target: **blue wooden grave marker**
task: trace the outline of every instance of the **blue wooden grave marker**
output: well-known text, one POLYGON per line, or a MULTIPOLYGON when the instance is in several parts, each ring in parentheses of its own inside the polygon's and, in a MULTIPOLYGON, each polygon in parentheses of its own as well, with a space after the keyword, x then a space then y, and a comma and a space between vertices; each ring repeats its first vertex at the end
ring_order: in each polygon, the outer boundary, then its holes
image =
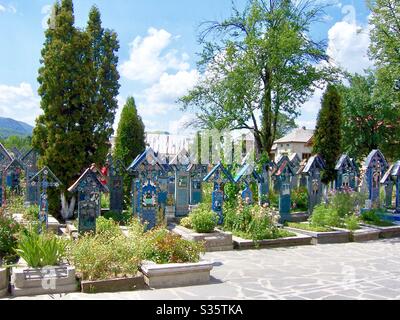
POLYGON ((381 181, 381 185, 382 184, 386 186, 389 185, 391 189, 386 189, 386 207, 388 208, 392 208, 392 203, 393 187, 397 188, 396 189, 395 200, 395 213, 400 214, 400 161, 398 161, 390 167, 384 176, 381 181))
POLYGON ((157 223, 157 213, 160 209, 159 198, 159 193, 161 190, 158 179, 160 178, 164 179, 166 175, 166 171, 161 161, 150 147, 146 151, 139 155, 132 163, 127 170, 133 176, 132 191, 133 215, 139 217, 142 221, 142 222, 147 224, 147 230, 151 229, 155 227, 157 223))
POLYGON ((38 212, 39 228, 39 233, 43 232, 42 231, 42 226, 45 225, 47 231, 48 227, 48 201, 47 188, 59 188, 62 184, 58 178, 55 175, 48 167, 44 167, 34 176, 29 180, 29 184, 36 189, 40 190, 39 213, 38 212))
POLYGON ((379 206, 380 204, 380 189, 381 181, 389 166, 383 154, 378 150, 373 150, 369 155, 366 160, 364 166, 366 170, 366 178, 369 194, 369 200, 373 203, 379 206))
POLYGON ((7 177, 7 184, 10 188, 13 193, 17 194, 21 194, 20 178, 22 171, 25 171, 25 167, 21 160, 20 160, 16 158, 11 161, 11 163, 5 168, 5 173, 7 177))
POLYGON ((308 160, 307 164, 302 171, 302 174, 307 177, 307 186, 309 202, 309 213, 311 214, 315 206, 321 203, 322 197, 322 188, 321 175, 321 171, 325 169, 325 163, 320 155, 315 155, 308 160))
POLYGON ((341 156, 336 165, 335 168, 337 174, 335 182, 335 189, 340 191, 348 189, 356 190, 357 186, 357 179, 359 172, 357 167, 355 163, 348 155, 345 154, 341 156))
POLYGON ((212 195, 212 210, 218 215, 219 219, 218 223, 221 225, 223 222, 223 213, 224 191, 224 185, 228 182, 235 183, 231 175, 222 164, 221 162, 215 166, 203 180, 204 182, 208 182, 212 180, 214 184, 212 195))
POLYGON ((301 161, 301 160, 297 153, 293 153, 289 158, 290 161, 293 168, 296 173, 295 176, 292 177, 291 186, 292 190, 298 188, 299 186, 299 177, 297 174, 298 170, 300 169, 301 161))
POLYGON ((108 173, 108 186, 110 194, 110 211, 120 214, 123 212, 124 190, 123 175, 126 170, 122 162, 118 159, 115 161, 110 153, 107 157, 108 173))
POLYGON ((25 203, 27 206, 34 205, 39 203, 40 193, 38 186, 32 186, 29 182, 32 178, 34 176, 37 174, 38 170, 37 161, 38 163, 38 153, 34 149, 30 149, 21 159, 25 166, 26 184, 26 196, 25 203))
POLYGON ((291 162, 287 156, 283 156, 280 162, 278 167, 273 171, 272 176, 278 181, 279 191, 279 210, 281 218, 282 223, 288 220, 291 210, 291 179, 297 174, 292 166, 291 162))
POLYGON ((179 217, 186 216, 189 211, 189 202, 190 198, 189 194, 190 190, 190 173, 186 170, 190 163, 189 155, 186 150, 182 149, 169 163, 169 164, 173 169, 175 173, 175 198, 176 216, 179 217))
POLYGON ((196 205, 202 202, 202 182, 205 176, 207 175, 208 171, 208 167, 207 165, 195 164, 190 164, 187 169, 189 173, 190 179, 190 202, 189 200, 190 205, 196 205))
POLYGON ((12 158, 4 146, 0 143, 0 207, 2 207, 5 202, 5 170, 10 163, 12 162, 12 158))
POLYGON ((79 222, 78 227, 78 231, 80 234, 88 232, 96 232, 96 220, 100 215, 101 206, 100 201, 102 192, 108 193, 109 191, 107 187, 101 183, 98 177, 100 174, 99 170, 93 165, 85 171, 79 178, 68 190, 70 193, 78 192, 78 218, 79 222))
POLYGON ((234 179, 234 181, 236 184, 240 183, 244 183, 244 187, 241 193, 241 197, 244 202, 248 204, 252 204, 254 200, 253 192, 252 191, 250 186, 252 182, 256 182, 258 185, 263 184, 263 178, 257 173, 255 168, 253 165, 245 163, 243 166, 237 174, 234 179))

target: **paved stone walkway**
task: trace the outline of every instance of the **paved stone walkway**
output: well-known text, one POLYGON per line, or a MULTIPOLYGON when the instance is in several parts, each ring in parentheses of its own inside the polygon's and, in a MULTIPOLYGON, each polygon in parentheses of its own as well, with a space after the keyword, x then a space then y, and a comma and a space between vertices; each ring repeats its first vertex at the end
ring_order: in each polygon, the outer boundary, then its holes
POLYGON ((207 253, 205 259, 213 261, 215 266, 212 272, 212 281, 209 285, 159 290, 150 290, 125 293, 87 295, 78 293, 61 296, 51 296, 33 297, 28 299, 96 299, 131 300, 135 299, 174 300, 188 299, 192 300, 241 299, 278 299, 282 300, 293 299, 297 300, 328 299, 400 299, 400 238, 373 242, 311 246, 291 248, 225 252, 221 253, 207 253))

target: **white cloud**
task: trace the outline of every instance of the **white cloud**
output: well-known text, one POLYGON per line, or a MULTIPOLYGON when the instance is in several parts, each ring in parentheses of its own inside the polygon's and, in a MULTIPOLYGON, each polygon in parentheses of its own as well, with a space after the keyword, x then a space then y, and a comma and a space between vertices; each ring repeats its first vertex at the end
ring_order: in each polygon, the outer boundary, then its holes
POLYGON ((50 18, 52 10, 52 5, 48 4, 42 7, 41 12, 44 16, 45 15, 43 19, 42 20, 42 25, 43 29, 47 29, 48 27, 48 21, 50 18))
POLYGON ((34 92, 30 84, 26 83, 22 83, 18 86, 0 85, 0 115, 3 117, 8 117, 12 118, 16 120, 23 121, 33 125, 37 116, 41 113, 40 104, 40 100, 38 96, 34 92))
POLYGON ((169 131, 171 134, 178 135, 189 134, 194 132, 194 130, 187 126, 194 120, 195 120, 195 116, 193 114, 185 113, 180 118, 175 121, 172 121, 169 125, 169 131))
POLYGON ((6 8, 2 5, 0 3, 0 12, 5 12, 6 10, 6 8))
POLYGON ((366 69, 374 65, 368 56, 368 50, 370 43, 370 35, 369 37, 370 26, 362 27, 355 22, 347 21, 338 22, 329 30, 328 35, 329 42, 327 52, 333 63, 352 73, 362 73, 366 69))
POLYGON ((7 12, 12 14, 16 14, 17 12, 17 10, 15 6, 11 4, 8 4, 7 6, 0 4, 0 13, 5 13, 7 12))
POLYGON ((130 44, 131 48, 130 56, 129 60, 121 64, 120 71, 123 76, 130 80, 142 81, 148 83, 154 83, 160 78, 163 73, 169 70, 176 70, 178 71, 187 70, 191 67, 187 61, 189 57, 186 53, 179 55, 176 50, 170 50, 164 54, 165 49, 170 45, 173 39, 174 39, 170 33, 162 29, 158 30, 154 28, 149 28, 147 36, 143 38, 139 36, 130 44))

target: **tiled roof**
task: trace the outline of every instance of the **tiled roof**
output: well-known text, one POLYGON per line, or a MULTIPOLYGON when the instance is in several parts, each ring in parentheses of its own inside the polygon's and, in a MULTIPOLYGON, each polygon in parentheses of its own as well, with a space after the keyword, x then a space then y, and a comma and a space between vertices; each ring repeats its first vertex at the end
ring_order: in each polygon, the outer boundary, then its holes
POLYGON ((274 142, 275 144, 290 143, 305 143, 309 142, 312 138, 314 134, 314 130, 309 130, 304 128, 300 128, 293 131, 289 134, 282 138, 277 140, 274 142))

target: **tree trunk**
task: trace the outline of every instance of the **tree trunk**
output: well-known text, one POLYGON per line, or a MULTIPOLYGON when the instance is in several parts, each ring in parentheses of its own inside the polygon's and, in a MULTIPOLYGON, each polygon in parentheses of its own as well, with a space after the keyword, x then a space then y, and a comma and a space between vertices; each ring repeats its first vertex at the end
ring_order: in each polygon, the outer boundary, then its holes
POLYGON ((61 210, 61 214, 64 220, 67 220, 72 218, 73 216, 76 202, 76 198, 74 195, 71 199, 69 204, 65 193, 66 192, 62 192, 61 195, 61 203, 62 207, 61 210))

